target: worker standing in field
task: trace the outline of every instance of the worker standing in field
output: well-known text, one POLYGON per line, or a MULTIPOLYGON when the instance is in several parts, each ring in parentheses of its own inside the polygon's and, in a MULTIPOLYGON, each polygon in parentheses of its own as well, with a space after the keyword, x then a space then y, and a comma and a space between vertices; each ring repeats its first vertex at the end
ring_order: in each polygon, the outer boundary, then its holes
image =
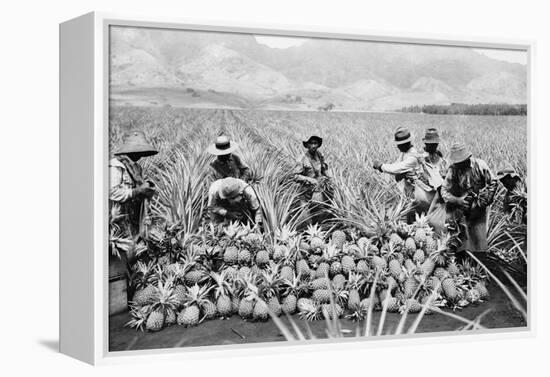
POLYGON ((227 177, 213 182, 209 188, 208 201, 208 212, 212 221, 217 224, 229 221, 238 221, 242 223, 246 223, 258 225, 261 230, 262 224, 262 215, 259 200, 251 185, 240 179, 231 177, 227 177))
POLYGON ((114 152, 114 157, 109 161, 110 184, 109 198, 111 211, 111 216, 116 216, 116 224, 122 229, 124 234, 135 240, 142 234, 142 228, 146 221, 147 202, 156 192, 154 184, 143 176, 142 168, 138 162, 141 158, 155 155, 159 152, 148 143, 143 132, 139 131, 133 131, 124 136, 122 145, 114 152))
POLYGON ((485 253, 488 247, 487 242, 487 216, 488 208, 494 200, 497 183, 485 161, 472 157, 472 153, 468 151, 465 145, 460 143, 455 143, 451 148, 449 159, 450 166, 441 189, 441 194, 446 204, 446 226, 450 236, 448 244, 449 249, 454 252, 465 250, 473 252, 485 253))
POLYGON ((439 145, 441 141, 437 129, 433 128, 428 128, 423 139, 424 145, 424 149, 422 165, 423 171, 427 178, 429 185, 433 190, 427 193, 428 199, 431 203, 427 214, 429 223, 434 229, 435 233, 442 234, 445 230, 445 205, 440 190, 445 178, 448 167, 447 162, 442 153, 439 149, 439 145))
POLYGON ((427 213, 434 195, 428 194, 434 190, 430 185, 427 178, 422 169, 422 161, 423 157, 412 144, 412 137, 410 131, 403 127, 399 127, 394 134, 394 141, 401 154, 395 163, 381 163, 376 160, 373 164, 373 168, 381 172, 393 175, 398 183, 400 188, 407 198, 412 201, 411 209, 407 215, 407 222, 413 222, 416 213, 427 213))
POLYGON ((302 185, 302 193, 299 198, 301 204, 304 209, 303 216, 309 217, 311 221, 315 220, 311 215, 315 216, 315 212, 319 212, 321 203, 325 202, 331 197, 333 190, 329 176, 327 174, 328 166, 323 155, 318 149, 322 146, 323 140, 321 137, 313 135, 308 140, 301 142, 307 150, 301 158, 297 162, 294 174, 295 180, 302 185))
POLYGON ((216 140, 214 144, 210 145, 207 150, 211 154, 217 156, 215 160, 210 165, 213 171, 214 179, 220 179, 230 177, 241 179, 248 182, 251 178, 250 169, 242 160, 239 156, 233 153, 238 147, 238 145, 230 140, 228 136, 219 136, 216 140))
POLYGON ((502 204, 504 213, 508 215, 511 221, 521 224, 527 224, 527 196, 524 185, 520 177, 510 163, 506 163, 504 167, 497 172, 497 178, 502 184, 506 190, 502 204))

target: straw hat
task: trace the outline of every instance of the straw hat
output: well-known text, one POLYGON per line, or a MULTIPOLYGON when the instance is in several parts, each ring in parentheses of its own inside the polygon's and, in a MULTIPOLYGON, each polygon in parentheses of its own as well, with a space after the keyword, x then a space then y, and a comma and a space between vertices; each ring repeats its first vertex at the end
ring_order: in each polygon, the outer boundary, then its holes
POLYGON ((439 144, 440 140, 439 135, 437 129, 433 128, 428 128, 425 133, 425 135, 423 139, 422 139, 425 144, 439 144))
POLYGON ((157 154, 158 152, 154 147, 149 144, 145 137, 144 133, 140 131, 133 131, 124 135, 123 142, 114 153, 115 155, 128 154, 138 154, 143 157, 150 156, 157 154))
POLYGON ((207 152, 213 155, 217 156, 230 154, 238 148, 238 144, 231 142, 228 136, 218 136, 214 144, 211 145, 207 148, 207 152))
POLYGON ((501 180, 502 179, 507 176, 509 176, 512 178, 519 178, 519 176, 511 165, 510 163, 506 163, 497 173, 497 179, 501 180))
POLYGON ((449 160, 451 164, 456 164, 462 162, 466 160, 472 156, 472 153, 467 150, 466 146, 462 143, 455 143, 451 146, 449 160))
POLYGON ((406 128, 402 127, 399 127, 395 132, 394 136, 395 142, 398 145, 404 144, 410 142, 411 142, 412 139, 410 131, 406 128))
POLYGON ((218 194, 221 199, 230 199, 235 197, 241 193, 242 185, 243 181, 239 179, 231 177, 226 178, 222 179, 221 184, 218 194))
POLYGON ((304 141, 303 142, 304 147, 308 148, 308 144, 314 141, 318 143, 319 145, 319 147, 321 147, 323 140, 321 137, 313 135, 308 140, 304 141))

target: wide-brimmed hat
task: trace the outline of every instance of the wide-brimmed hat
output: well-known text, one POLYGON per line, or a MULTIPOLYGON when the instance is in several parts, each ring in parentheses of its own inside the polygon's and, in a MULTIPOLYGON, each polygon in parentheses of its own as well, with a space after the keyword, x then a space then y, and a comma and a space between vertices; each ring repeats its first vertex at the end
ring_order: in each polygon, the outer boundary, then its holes
POLYGON ((322 145, 323 140, 321 137, 313 135, 314 136, 310 136, 309 140, 303 141, 303 146, 307 148, 308 144, 309 144, 314 141, 318 143, 320 148, 321 144, 322 145))
POLYGON ((221 180, 221 186, 219 190, 218 194, 221 199, 231 199, 235 197, 241 193, 242 181, 239 179, 231 177, 228 177, 221 180))
POLYGON ((114 153, 115 155, 128 154, 138 154, 144 157, 154 155, 159 152, 151 145, 147 142, 145 135, 142 131, 131 131, 123 136, 123 143, 118 147, 114 153))
POLYGON ((395 132, 394 137, 395 143, 398 145, 404 144, 410 142, 411 142, 412 139, 410 131, 406 128, 402 127, 399 127, 395 132))
POLYGON ((466 146, 462 143, 455 143, 451 146, 450 151, 449 162, 452 164, 456 164, 462 162, 466 160, 472 156, 472 153, 467 150, 466 146))
POLYGON ((433 128, 428 128, 425 133, 425 137, 421 140, 426 144, 436 144, 440 143, 440 140, 439 135, 437 129, 433 128))
POLYGON ((514 169, 511 164, 507 163, 497 172, 497 179, 501 180, 502 179, 507 176, 509 176, 512 178, 519 178, 519 176, 514 169))
POLYGON ((230 141, 229 136, 218 136, 214 144, 211 145, 207 148, 207 152, 216 156, 229 154, 236 150, 239 146, 234 142, 230 141))

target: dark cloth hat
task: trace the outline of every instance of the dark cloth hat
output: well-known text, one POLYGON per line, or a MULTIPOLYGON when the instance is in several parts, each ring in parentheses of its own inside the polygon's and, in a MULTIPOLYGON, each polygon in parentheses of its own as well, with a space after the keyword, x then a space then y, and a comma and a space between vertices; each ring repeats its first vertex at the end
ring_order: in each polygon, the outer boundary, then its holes
POLYGON ((119 146, 114 153, 115 155, 130 154, 138 154, 143 157, 151 156, 156 154, 159 152, 151 145, 150 145, 146 139, 145 134, 141 131, 133 131, 124 135, 122 145, 119 146))
POLYGON ((226 155, 231 153, 235 151, 238 147, 238 145, 230 140, 228 136, 218 136, 214 144, 210 145, 207 150, 208 153, 218 156, 222 155, 226 155))
POLYGON ((507 163, 497 172, 497 179, 501 180, 502 179, 507 176, 509 176, 512 178, 519 178, 519 176, 514 169, 511 164, 507 163))
POLYGON ((440 140, 439 135, 437 129, 433 128, 428 128, 425 133, 425 135, 423 139, 422 139, 425 144, 439 144, 440 140))
POLYGON ((307 148, 308 144, 314 141, 318 143, 319 144, 319 148, 322 144, 323 140, 321 137, 313 135, 307 141, 303 141, 303 146, 307 148))
POLYGON ((402 127, 399 127, 395 132, 394 137, 395 143, 398 145, 404 144, 410 142, 411 142, 412 139, 410 131, 406 128, 402 127))

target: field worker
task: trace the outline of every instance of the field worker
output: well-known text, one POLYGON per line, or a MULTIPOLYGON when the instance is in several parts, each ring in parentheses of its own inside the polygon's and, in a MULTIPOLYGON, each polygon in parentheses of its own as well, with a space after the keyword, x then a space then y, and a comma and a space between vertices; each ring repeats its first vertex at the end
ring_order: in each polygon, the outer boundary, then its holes
POLYGON ((527 197, 524 185, 521 179, 512 166, 507 162, 504 167, 497 172, 497 178, 502 184, 506 190, 503 202, 503 212, 509 215, 510 219, 515 222, 526 224, 527 218, 526 219, 527 211, 527 197))
POLYGON ((411 211, 407 213, 407 222, 411 223, 414 219, 416 213, 427 213, 434 195, 427 194, 433 190, 424 174, 422 174, 422 155, 418 153, 412 144, 412 139, 410 131, 403 127, 399 127, 394 134, 394 140, 397 147, 401 153, 397 161, 393 163, 382 163, 375 161, 373 164, 373 168, 381 172, 393 175, 398 183, 400 188, 407 198, 412 201, 411 211))
POLYGON ((215 223, 222 223, 228 221, 239 221, 242 223, 250 223, 258 225, 261 229, 262 221, 262 215, 259 200, 255 192, 251 186, 241 179, 231 177, 227 177, 213 182, 209 188, 208 207, 208 211, 212 221, 215 223))
POLYGON ((331 196, 333 190, 330 179, 327 174, 328 166, 323 155, 318 149, 322 146, 323 140, 321 137, 313 135, 307 140, 301 142, 307 150, 302 157, 298 159, 294 173, 295 180, 302 185, 303 191, 299 198, 304 211, 303 216, 311 217, 314 208, 317 212, 319 209, 319 204, 328 200, 331 196), (312 200, 318 202, 313 209, 309 208, 312 200))
POLYGON ((454 143, 451 148, 449 158, 450 166, 441 190, 441 194, 446 204, 446 224, 450 237, 448 245, 451 251, 455 252, 463 250, 484 254, 487 250, 487 211, 494 198, 497 184, 487 164, 482 160, 473 157, 464 144, 460 143, 454 143))
POLYGON ((217 156, 215 160, 210 165, 213 171, 214 179, 220 179, 228 177, 238 178, 248 182, 251 179, 249 167, 243 163, 240 157, 233 153, 239 146, 235 143, 230 141, 229 136, 219 136, 216 140, 214 144, 210 145, 207 150, 211 154, 217 156))
POLYGON ((141 232, 140 228, 146 220, 147 202, 156 192, 154 185, 151 181, 146 180, 142 173, 142 169, 138 162, 141 158, 155 155, 159 152, 148 143, 143 132, 139 131, 132 131, 124 136, 123 142, 114 153, 115 157, 111 159, 109 163, 110 181, 110 187, 109 196, 112 213, 118 212, 116 216, 120 216, 117 223, 121 225, 125 233, 135 239, 141 232))
POLYGON ((437 234, 442 234, 445 230, 445 204, 440 194, 440 190, 445 178, 448 166, 443 154, 438 148, 441 141, 437 129, 433 128, 428 128, 422 141, 424 142, 423 165, 425 175, 426 174, 429 184, 432 190, 428 193, 431 203, 427 214, 429 223, 437 234))

